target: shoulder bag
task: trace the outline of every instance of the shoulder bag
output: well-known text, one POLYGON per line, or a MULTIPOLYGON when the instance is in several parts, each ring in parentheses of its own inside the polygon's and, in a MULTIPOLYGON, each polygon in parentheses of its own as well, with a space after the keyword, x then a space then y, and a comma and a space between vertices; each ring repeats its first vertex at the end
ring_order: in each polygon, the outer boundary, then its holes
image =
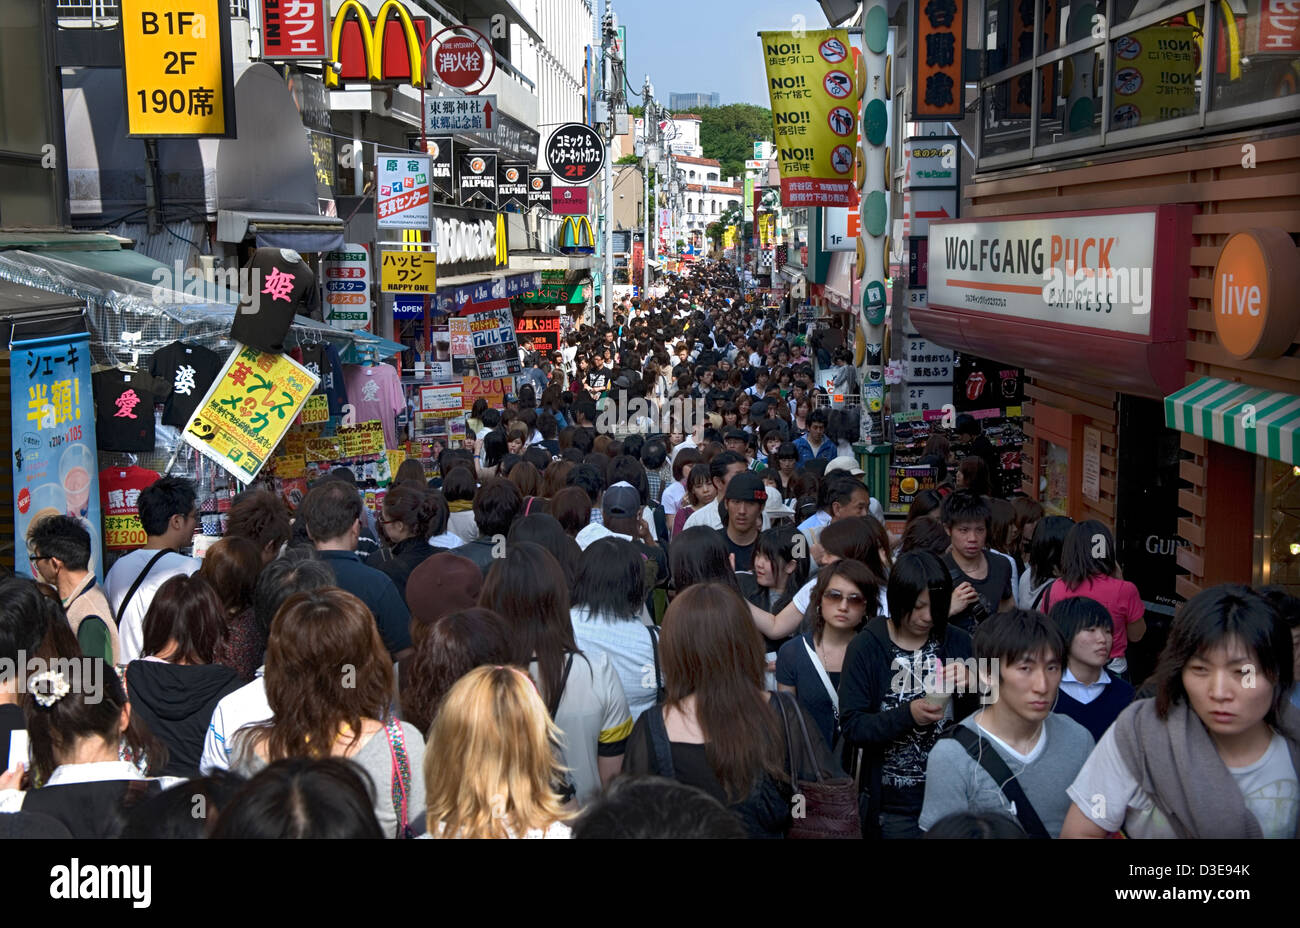
POLYGON ((941 737, 949 737, 958 742, 991 778, 1012 806, 1012 811, 1029 837, 1046 839, 1051 837, 1014 775, 1001 756, 987 739, 963 725, 956 725, 941 737))
POLYGON ((790 778, 797 798, 802 797, 802 815, 793 818, 787 837, 794 839, 858 839, 862 838, 857 789, 854 779, 847 777, 826 778, 812 745, 810 735, 797 702, 786 693, 774 692, 777 710, 782 718, 789 757, 790 778), (801 745, 815 773, 815 781, 799 780, 800 767, 789 717, 791 711, 798 721, 801 745))
POLYGON ((657 629, 653 626, 646 626, 652 644, 653 658, 656 681, 656 705, 661 705, 665 699, 665 690, 662 675, 657 640, 657 629))
POLYGON ((394 812, 397 818, 396 838, 410 838, 414 836, 409 821, 408 799, 411 780, 410 763, 400 722, 391 714, 385 723, 385 729, 392 759, 390 791, 394 812))
POLYGON ((149 561, 128 590, 119 607, 117 614, 114 619, 118 627, 121 627, 123 617, 132 598, 157 562, 168 553, 174 553, 171 549, 165 548, 158 551, 149 561))

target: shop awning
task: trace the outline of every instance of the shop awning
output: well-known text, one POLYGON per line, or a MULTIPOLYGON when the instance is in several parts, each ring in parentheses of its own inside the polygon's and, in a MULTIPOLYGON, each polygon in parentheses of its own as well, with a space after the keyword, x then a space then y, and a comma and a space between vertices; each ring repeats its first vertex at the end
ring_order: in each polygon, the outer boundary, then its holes
POLYGON ((238 243, 249 237, 255 238, 256 247, 289 248, 299 252, 318 253, 342 249, 344 242, 344 222, 339 218, 307 214, 265 213, 223 209, 218 211, 217 240, 223 242, 238 243))
POLYGON ((1300 396, 1267 390, 1240 383, 1209 377, 1205 377, 1165 398, 1165 420, 1168 427, 1236 448, 1290 464, 1300 463, 1300 396))
POLYGON ((467 274, 437 279, 437 291, 431 303, 431 311, 441 314, 459 313, 467 303, 487 301, 497 299, 512 299, 541 285, 541 272, 518 273, 506 269, 489 273, 467 274))

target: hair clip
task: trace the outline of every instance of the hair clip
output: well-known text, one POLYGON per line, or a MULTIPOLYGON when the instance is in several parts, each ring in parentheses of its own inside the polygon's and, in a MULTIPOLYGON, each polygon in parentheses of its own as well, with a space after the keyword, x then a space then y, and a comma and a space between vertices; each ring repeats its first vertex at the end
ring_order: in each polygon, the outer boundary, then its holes
POLYGON ((29 681, 29 689, 37 702, 44 708, 49 708, 62 698, 70 693, 71 688, 61 672, 55 671, 46 671, 32 677, 29 681), (49 682, 49 691, 44 693, 36 691, 35 686, 45 682, 49 682))

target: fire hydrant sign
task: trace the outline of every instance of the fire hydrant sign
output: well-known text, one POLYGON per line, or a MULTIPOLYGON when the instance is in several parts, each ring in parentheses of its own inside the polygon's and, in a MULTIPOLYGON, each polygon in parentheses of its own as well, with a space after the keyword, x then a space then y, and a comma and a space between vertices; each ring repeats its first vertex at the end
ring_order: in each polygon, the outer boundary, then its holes
POLYGON ((235 126, 233 79, 228 3, 223 0, 121 0, 120 15, 129 137, 234 137, 235 126))
POLYGON ((388 250, 381 253, 381 292, 400 293, 434 294, 436 287, 436 277, 437 257, 433 251, 410 251, 388 250))
POLYGON ((397 153, 380 153, 377 159, 378 171, 378 190, 376 200, 376 223, 379 228, 400 229, 430 229, 430 159, 428 155, 397 153))
POLYGON ((371 318, 370 307, 369 255, 362 245, 349 243, 340 251, 328 252, 322 256, 323 275, 325 286, 325 321, 336 328, 347 329, 359 329, 368 327, 371 318))
POLYGON ((222 371, 197 409, 189 427, 183 433, 184 441, 247 485, 256 476, 295 420, 319 382, 319 378, 288 356, 236 344, 222 371))

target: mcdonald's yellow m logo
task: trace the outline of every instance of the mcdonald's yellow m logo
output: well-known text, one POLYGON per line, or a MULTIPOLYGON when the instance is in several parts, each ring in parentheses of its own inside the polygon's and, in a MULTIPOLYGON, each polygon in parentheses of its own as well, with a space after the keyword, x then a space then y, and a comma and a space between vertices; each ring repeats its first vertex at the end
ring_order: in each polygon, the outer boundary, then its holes
POLYGON ((495 259, 496 267, 507 267, 509 260, 505 215, 497 212, 496 219, 495 244, 495 259))
POLYGON ((594 253, 594 235, 589 221, 586 216, 568 216, 562 223, 559 236, 559 246, 562 251, 582 253, 594 253))
MULTIPOLYGON (((386 27, 391 15, 395 13, 402 26, 410 69, 410 83, 414 86, 422 86, 424 82, 421 40, 414 21, 404 6, 397 0, 386 0, 379 8, 372 24, 365 7, 357 0, 344 0, 335 16, 331 32, 330 52, 333 63, 339 61, 344 26, 350 16, 354 17, 359 27, 369 82, 380 82, 386 79, 383 73, 383 50, 386 27)), ((341 74, 326 66, 324 70, 324 82, 327 87, 339 87, 341 74)))

